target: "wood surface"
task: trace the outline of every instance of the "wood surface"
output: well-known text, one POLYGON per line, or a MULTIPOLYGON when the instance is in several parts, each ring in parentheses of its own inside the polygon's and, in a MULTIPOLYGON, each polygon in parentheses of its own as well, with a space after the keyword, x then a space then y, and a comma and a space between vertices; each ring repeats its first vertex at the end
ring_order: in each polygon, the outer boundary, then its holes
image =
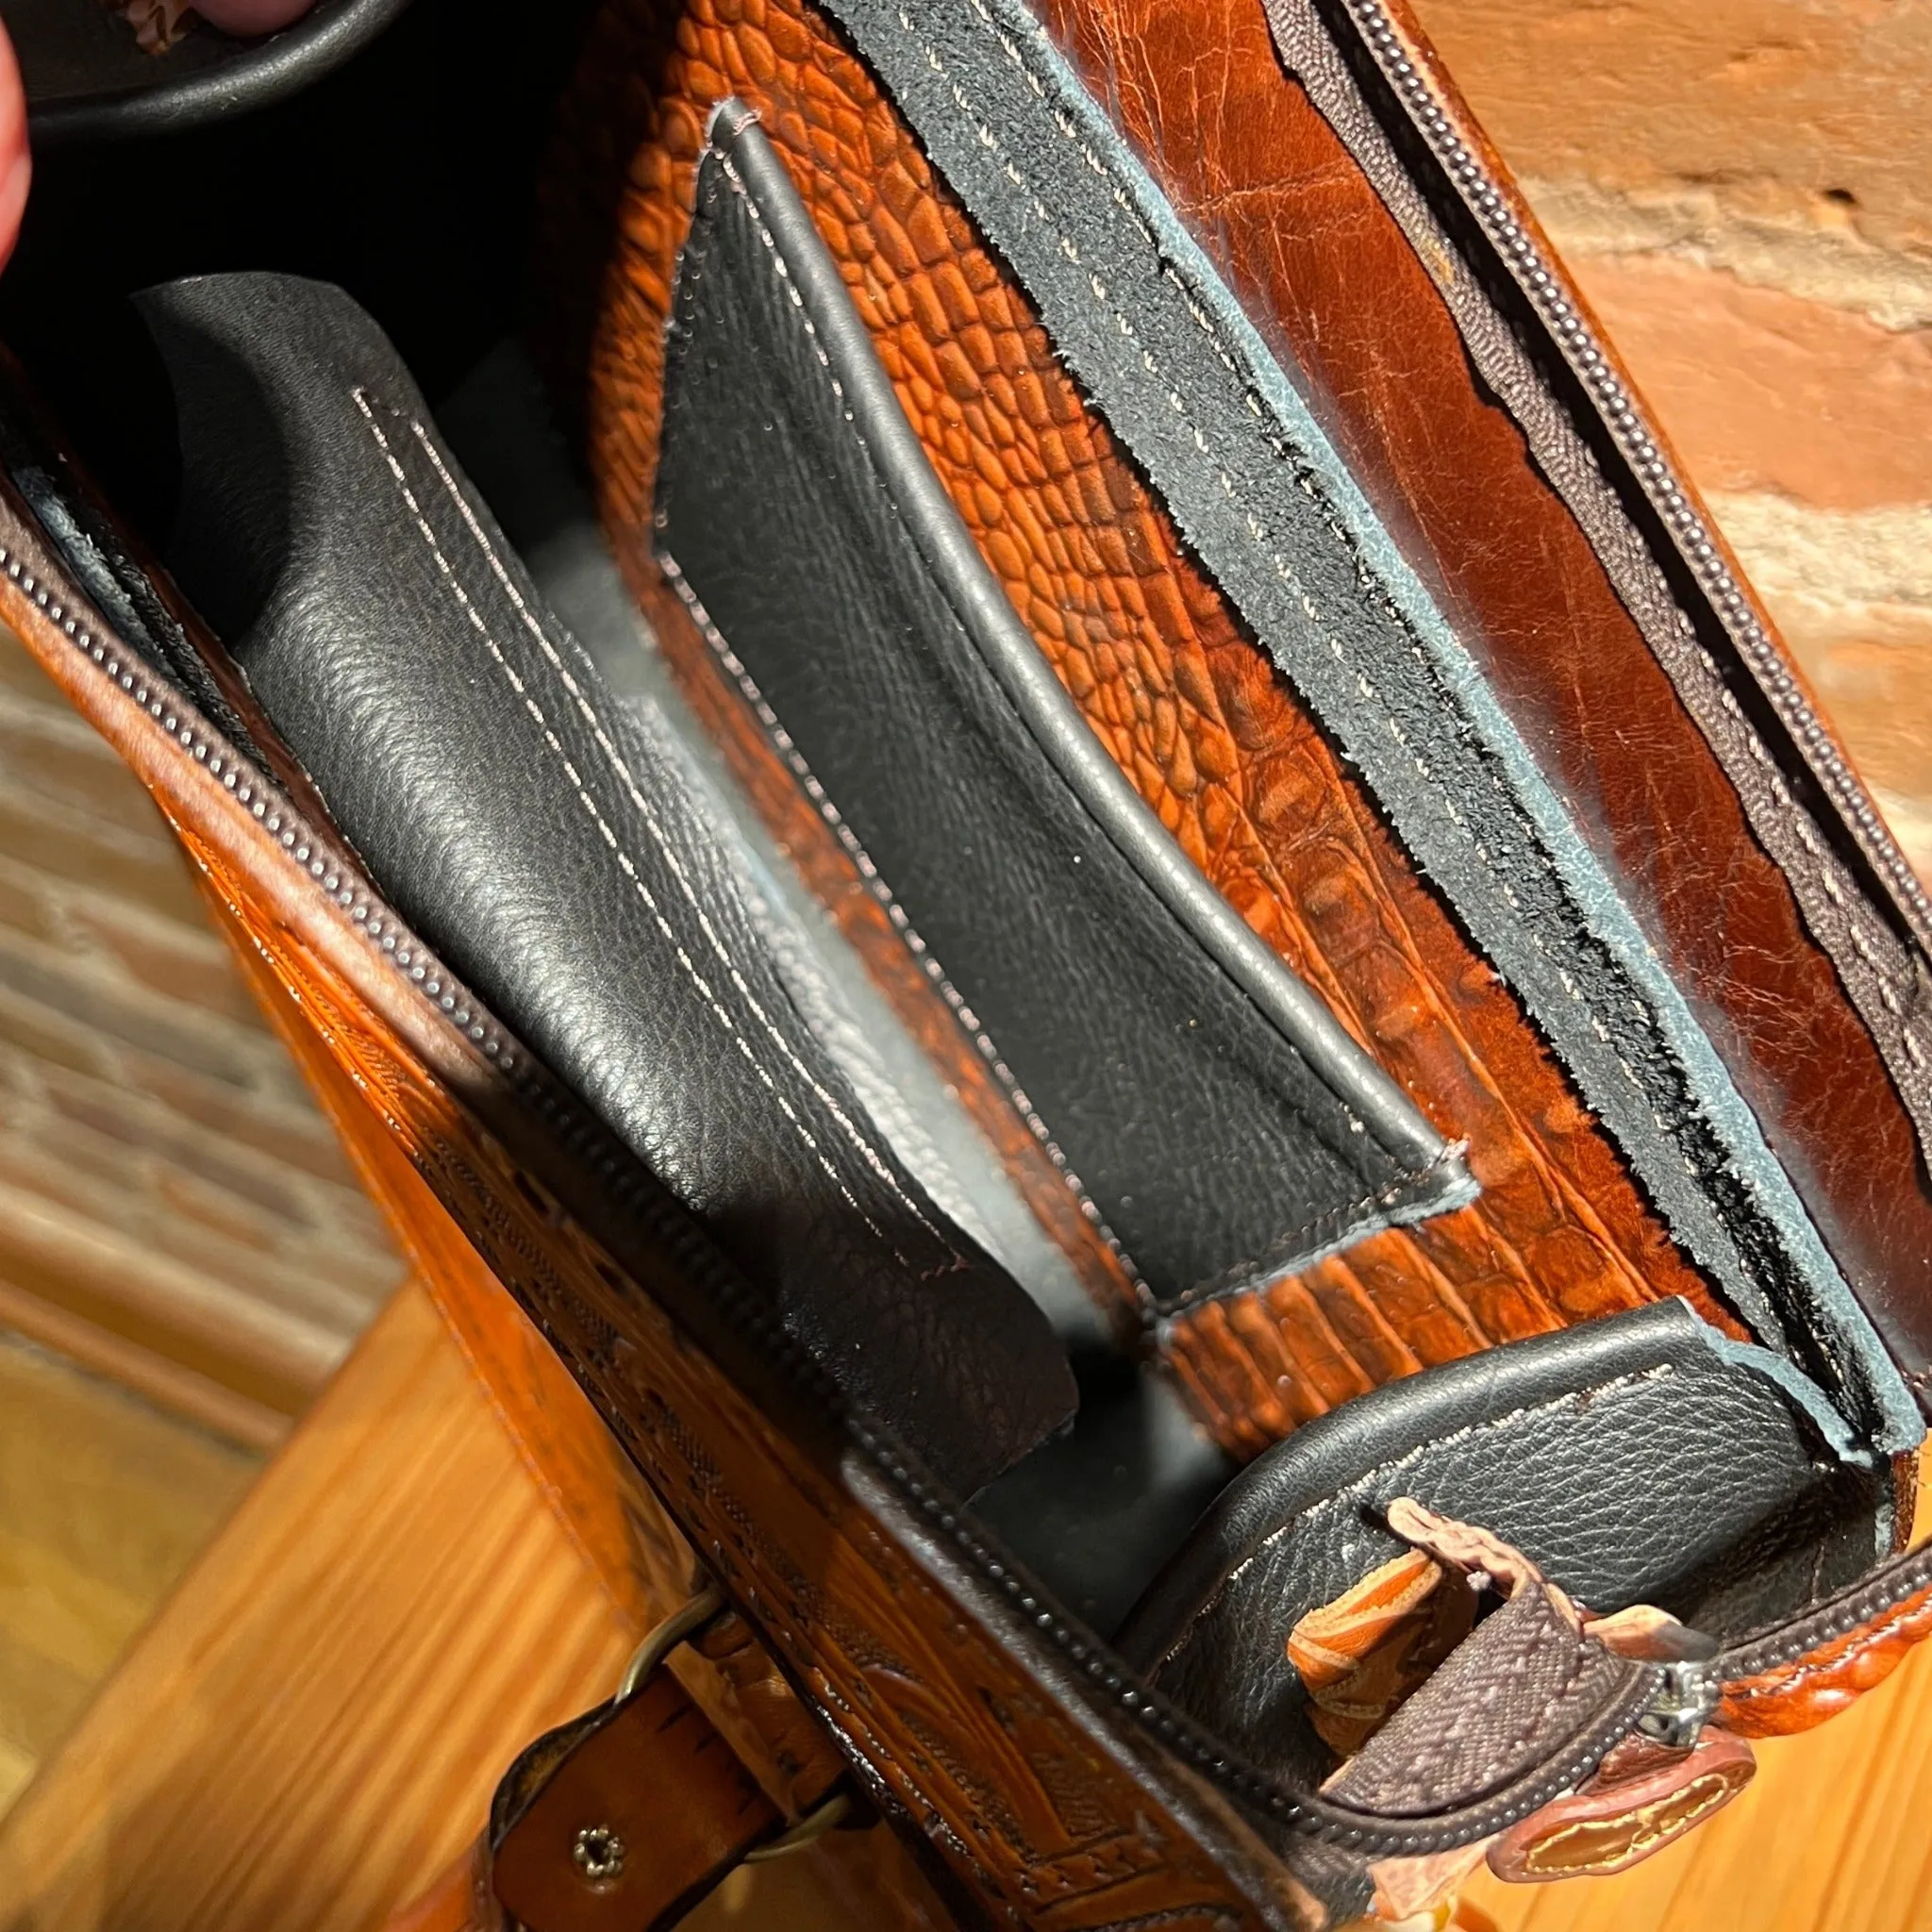
POLYGON ((0 1827, 0 1924, 8 1932, 141 1932, 346 1928, 371 1924, 431 1879, 475 1830, 498 1771, 522 1741, 606 1693, 636 1637, 573 1550, 426 1298, 413 1288, 400 1295, 143 1639, 130 1652, 61 1751, 0 1827))
POLYGON ((259 1457, 205 1433, 113 1383, 7 1334, 5 1302, 0 1299, 0 1816, 74 1724, 116 1660, 238 1503, 259 1470, 259 1457))
MULTIPOLYGON (((6 1932, 369 1932, 438 1877, 478 1829, 497 1774, 530 1737, 607 1695, 638 1635, 636 1619, 614 1601, 536 1480, 463 1353, 419 1286, 400 1294, 0 1828, 0 1927, 6 1932)), ((711 1925, 758 1922, 820 1932, 849 1924, 805 1861, 736 1882, 706 1910, 711 1925)))

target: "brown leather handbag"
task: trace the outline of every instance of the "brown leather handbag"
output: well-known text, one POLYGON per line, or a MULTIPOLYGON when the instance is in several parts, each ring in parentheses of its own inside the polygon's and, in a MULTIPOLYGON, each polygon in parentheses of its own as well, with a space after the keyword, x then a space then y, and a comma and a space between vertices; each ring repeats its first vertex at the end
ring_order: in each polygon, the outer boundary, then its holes
POLYGON ((511 130, 477 168, 535 205, 533 266, 474 299, 446 250, 475 182, 398 172, 375 107, 448 85, 431 5, 328 83, 373 145, 344 164, 394 195, 367 218, 424 251, 353 248, 329 223, 279 234, 254 273, 182 275, 261 235, 146 247, 140 324, 79 323, 45 256, 23 255, 0 522, 0 610, 159 798, 392 1210, 465 1322, 489 1324, 466 1240, 574 1371, 650 1488, 636 1515, 671 1593, 692 1596, 610 1701, 521 1757, 447 1906, 545 1931, 669 1924, 739 1858, 875 1816, 913 1845, 947 1911, 1043 1926, 1441 1924, 1475 1863, 1524 1883, 1621 1869, 1688 1832, 1749 1780, 1751 1738, 1806 1728, 1874 1685, 1932 1620, 1932 1559, 1905 1551, 1932 1326, 1930 908, 1612 357, 1411 21, 1383 0, 601 0, 508 52, 466 41, 467 111, 511 130))

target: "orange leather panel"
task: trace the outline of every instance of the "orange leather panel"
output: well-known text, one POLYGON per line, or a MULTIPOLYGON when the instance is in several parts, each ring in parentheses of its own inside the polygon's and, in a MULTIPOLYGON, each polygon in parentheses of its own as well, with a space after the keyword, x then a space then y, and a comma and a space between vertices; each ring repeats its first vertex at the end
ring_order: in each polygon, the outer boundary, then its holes
MULTIPOLYGON (((651 0, 612 0, 598 23, 566 117, 546 199, 547 360, 562 395, 577 408, 604 520, 675 662, 714 718, 720 709, 706 652, 667 609, 648 550, 662 325, 706 114, 727 92, 749 99, 791 168, 940 475, 1061 679, 1127 774, 1210 878, 1405 1085, 1445 1134, 1466 1136, 1484 1197, 1473 1208, 1368 1243, 1240 1305, 1209 1305, 1175 1325, 1172 1358, 1222 1441, 1247 1454, 1339 1401, 1427 1363, 1675 1293, 1741 1334, 1676 1252, 1507 991, 1466 943, 1272 666, 1182 551, 1173 527, 1058 365, 1025 303, 837 32, 798 0, 698 0, 680 10, 651 0)), ((779 808, 783 832, 822 887, 840 870, 806 814, 779 808)), ((994 1122, 1007 1104, 961 1055, 947 1068, 994 1122)), ((726 725, 741 767, 755 773, 763 750, 726 725)))
POLYGON ((1878 1617, 1789 1665, 1726 1685, 1717 1722, 1744 1737, 1780 1736, 1808 1729, 1837 1714, 1887 1678, 1915 1644, 1932 1635, 1932 1587, 1904 1600, 1878 1617))

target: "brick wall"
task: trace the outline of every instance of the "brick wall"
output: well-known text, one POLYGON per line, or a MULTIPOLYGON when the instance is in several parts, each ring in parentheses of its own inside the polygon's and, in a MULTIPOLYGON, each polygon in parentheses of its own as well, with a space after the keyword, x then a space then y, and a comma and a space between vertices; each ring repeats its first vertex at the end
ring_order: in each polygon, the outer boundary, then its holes
POLYGON ((1424 25, 1573 269, 1775 616, 1922 874, 1932 879, 1932 0, 1414 0, 1424 25))
POLYGON ((0 632, 0 1324, 25 1332, 245 1441, 266 1444, 279 1436, 402 1275, 402 1264, 278 1041, 268 1031, 210 922, 179 849, 139 784, 33 664, 16 640, 0 632))

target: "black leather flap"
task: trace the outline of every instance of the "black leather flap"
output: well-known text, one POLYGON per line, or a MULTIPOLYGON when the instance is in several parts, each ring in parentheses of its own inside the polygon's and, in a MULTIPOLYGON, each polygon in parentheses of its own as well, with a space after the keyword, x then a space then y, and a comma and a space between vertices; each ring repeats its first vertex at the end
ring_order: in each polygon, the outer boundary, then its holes
POLYGON ((280 276, 246 275, 177 283, 144 299, 177 388, 185 489, 175 566, 389 899, 700 1219, 753 1282, 768 1288, 786 1326, 859 1406, 890 1424, 959 1488, 973 1490, 1064 1421, 1074 1400, 1064 1355, 1035 1304, 945 1218, 878 1133, 848 1082, 790 1000, 759 931, 759 904, 689 753, 656 718, 614 702, 595 668, 551 615, 441 441, 408 376, 374 324, 339 290, 280 276))
POLYGON ((1406 1548, 1381 1519, 1398 1495, 1498 1534, 1598 1614, 1647 1601, 1723 1639, 1768 1623, 1860 1575, 1890 1547, 1891 1487, 1889 1464, 1856 1451, 1823 1397, 1778 1357, 1724 1340, 1674 1300, 1436 1368, 1370 1393, 1295 1432, 1230 1484, 1129 1618, 1118 1642, 1127 1659, 1191 1715, 1272 1774, 1314 1783, 1326 1774, 1330 1755, 1307 1724, 1302 1688, 1284 1648, 1294 1623, 1406 1548))

